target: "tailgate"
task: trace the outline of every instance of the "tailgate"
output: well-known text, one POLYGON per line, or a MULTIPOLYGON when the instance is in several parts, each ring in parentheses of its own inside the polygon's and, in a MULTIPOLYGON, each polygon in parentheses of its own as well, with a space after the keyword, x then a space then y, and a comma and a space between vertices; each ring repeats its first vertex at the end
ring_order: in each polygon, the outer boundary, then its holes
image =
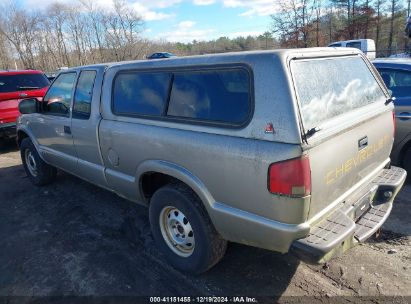
POLYGON ((389 157, 393 142, 394 127, 393 120, 393 104, 386 103, 387 99, 386 90, 376 73, 370 68, 368 60, 359 55, 341 57, 302 59, 296 59, 291 62, 291 68, 294 80, 300 111, 304 142, 303 147, 310 159, 311 173, 311 198, 309 214, 309 218, 320 216, 336 203, 343 202, 347 196, 360 186, 369 182, 389 161, 389 157))
POLYGON ((311 167, 311 173, 312 193, 310 206, 309 217, 311 218, 323 210, 328 206, 334 202, 340 202, 344 201, 346 195, 350 193, 354 186, 369 182, 373 176, 367 177, 374 172, 374 176, 389 160, 389 155, 392 147, 393 139, 393 119, 391 111, 384 111, 384 112, 357 125, 355 127, 330 137, 326 140, 316 145, 307 152, 309 156, 311 167))

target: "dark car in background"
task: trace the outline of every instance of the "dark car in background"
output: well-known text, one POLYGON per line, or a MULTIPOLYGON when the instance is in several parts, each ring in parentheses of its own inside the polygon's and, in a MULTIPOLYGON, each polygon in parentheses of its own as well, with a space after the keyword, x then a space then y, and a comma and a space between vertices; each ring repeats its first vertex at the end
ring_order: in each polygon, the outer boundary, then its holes
POLYGON ((154 53, 149 56, 147 56, 147 59, 161 59, 168 58, 177 57, 176 55, 168 52, 158 52, 154 53))
POLYGON ((18 71, 14 70, 9 70, 7 71, 0 71, 0 140, 4 138, 14 137, 16 132, 16 120, 20 113, 18 109, 18 105, 20 100, 28 97, 41 98, 43 97, 50 83, 49 81, 42 71, 34 70, 22 70, 18 71))
POLYGON ((396 98, 394 102, 395 106, 396 125, 397 125, 393 150, 391 156, 393 163, 403 166, 408 172, 411 172, 411 59, 403 58, 390 59, 380 59, 373 61, 373 63, 381 75, 388 89, 392 91, 392 96, 396 98))

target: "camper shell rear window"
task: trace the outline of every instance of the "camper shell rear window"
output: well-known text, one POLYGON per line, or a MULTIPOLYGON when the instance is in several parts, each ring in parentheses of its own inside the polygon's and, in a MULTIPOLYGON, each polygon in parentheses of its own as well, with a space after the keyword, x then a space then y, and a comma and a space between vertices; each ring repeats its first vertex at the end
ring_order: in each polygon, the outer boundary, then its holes
POLYGON ((291 70, 294 80, 302 118, 305 130, 309 130, 318 127, 328 120, 376 102, 384 102, 386 97, 382 89, 366 63, 359 55, 352 57, 339 57, 315 59, 296 59, 291 62, 291 70))

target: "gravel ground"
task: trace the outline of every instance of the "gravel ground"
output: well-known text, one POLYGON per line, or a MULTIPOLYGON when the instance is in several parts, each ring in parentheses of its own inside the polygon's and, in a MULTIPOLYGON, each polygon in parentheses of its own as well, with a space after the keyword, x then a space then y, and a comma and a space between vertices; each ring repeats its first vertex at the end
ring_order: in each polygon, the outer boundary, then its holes
POLYGON ((305 301, 317 303, 376 303, 385 302, 408 303, 411 299, 411 184, 406 185, 397 198, 395 206, 378 239, 373 239, 324 265, 313 266, 300 262, 291 256, 236 244, 230 244, 225 258, 215 267, 205 274, 194 277, 179 273, 167 264, 155 247, 149 228, 147 210, 70 175, 60 172, 54 184, 41 188, 34 187, 25 175, 17 149, 12 141, 0 148, 0 303, 25 302, 44 303, 36 297, 47 296, 120 296, 124 297, 147 296, 209 296, 213 295, 228 296, 268 297, 269 301, 284 303, 305 301), (9 296, 25 296, 17 299, 9 296))

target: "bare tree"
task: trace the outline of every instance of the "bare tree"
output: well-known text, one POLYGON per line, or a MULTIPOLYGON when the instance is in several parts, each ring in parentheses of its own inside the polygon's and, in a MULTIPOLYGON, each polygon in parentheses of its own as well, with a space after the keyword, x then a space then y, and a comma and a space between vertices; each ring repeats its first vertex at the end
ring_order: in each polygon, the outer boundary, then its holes
POLYGON ((382 3, 383 0, 376 0, 376 4, 375 2, 376 8, 376 14, 377 12, 376 21, 376 30, 375 39, 376 49, 378 52, 380 45, 380 40, 381 22, 382 3))
POLYGON ((105 30, 105 38, 108 49, 112 50, 114 57, 118 60, 135 59, 135 47, 138 41, 138 37, 141 31, 142 24, 142 18, 133 10, 128 6, 126 1, 122 0, 114 0, 114 11, 105 14, 102 23, 105 30))
POLYGON ((280 36, 282 41, 289 41, 291 37, 294 41, 294 46, 299 47, 299 46, 308 47, 310 43, 310 34, 312 26, 312 19, 315 6, 315 2, 312 0, 282 0, 278 2, 279 12, 271 16, 272 20, 272 32, 280 36))
POLYGON ((328 43, 332 43, 333 39, 333 21, 334 17, 333 6, 331 5, 329 5, 327 10, 328 10, 327 16, 328 22, 328 34, 329 40, 328 38, 328 43))
POLYGON ((9 69, 12 67, 12 63, 10 57, 9 50, 10 46, 9 46, 5 36, 4 35, 0 33, 0 69, 9 69))
POLYGON ((78 6, 72 6, 67 8, 67 20, 68 36, 73 45, 74 49, 73 54, 76 65, 82 65, 86 64, 88 60, 86 44, 86 32, 85 28, 87 27, 87 21, 83 14, 77 14, 80 9, 78 6))
POLYGON ((392 51, 393 42, 393 38, 395 34, 394 22, 395 20, 396 15, 396 11, 399 10, 399 0, 391 0, 390 9, 391 9, 390 22, 389 32, 388 41, 388 45, 389 55, 391 55, 392 51))
POLYGON ((25 68, 33 68, 35 65, 35 47, 36 33, 38 29, 39 19, 37 13, 28 14, 24 10, 20 9, 13 3, 2 8, 2 23, 0 27, 0 32, 10 43, 15 48, 17 53, 25 68))
POLYGON ((74 0, 73 3, 65 4, 52 2, 45 11, 24 11, 17 2, 8 4, 0 3, 0 68, 37 68, 50 71, 62 66, 70 66, 115 61, 140 59, 151 52, 162 50, 184 55, 257 49, 267 49, 279 47, 301 47, 320 46, 340 39, 369 37, 376 40, 377 50, 381 50, 382 45, 391 49, 400 43, 407 47, 407 42, 403 36, 402 28, 405 15, 409 12, 410 0, 390 0, 386 8, 384 0, 279 0, 279 10, 272 18, 271 30, 257 37, 250 36, 233 38, 221 37, 211 41, 194 41, 190 43, 170 43, 165 40, 153 41, 142 38, 141 33, 144 27, 144 23, 139 13, 133 9, 126 0, 112 0, 111 8, 102 9, 97 0, 74 0))
POLYGON ((49 23, 49 29, 50 33, 53 37, 56 44, 57 49, 59 57, 63 59, 62 65, 70 66, 70 62, 68 54, 68 47, 66 41, 67 26, 68 12, 68 7, 61 3, 55 3, 51 4, 48 8, 47 13, 47 19, 49 23))
POLYGON ((320 0, 314 0, 314 5, 316 17, 316 22, 315 20, 316 26, 316 31, 315 29, 316 35, 316 46, 319 47, 320 45, 320 20, 322 12, 321 13, 322 5, 322 1, 320 0))
POLYGON ((96 3, 94 0, 79 0, 84 9, 85 9, 90 20, 90 26, 92 30, 89 34, 94 34, 89 36, 88 43, 90 49, 98 49, 99 55, 99 60, 103 62, 105 61, 104 54, 103 40, 104 30, 102 25, 103 21, 104 13, 100 7, 96 3))

